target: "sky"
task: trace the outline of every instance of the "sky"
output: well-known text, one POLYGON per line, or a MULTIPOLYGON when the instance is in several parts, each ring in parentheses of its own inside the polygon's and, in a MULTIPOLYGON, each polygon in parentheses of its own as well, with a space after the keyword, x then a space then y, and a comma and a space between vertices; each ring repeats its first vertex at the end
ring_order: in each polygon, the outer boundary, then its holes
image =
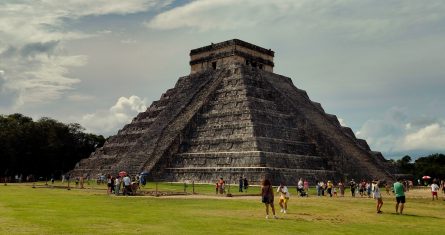
POLYGON ((112 0, 1 0, 0 5, 0 114, 22 113, 35 119, 50 117, 66 123, 80 123, 89 132, 108 136, 114 134, 176 83, 178 78, 189 74, 189 53, 192 49, 235 38, 243 40, 275 51, 274 72, 291 78, 296 87, 306 90, 311 100, 321 103, 326 112, 337 115, 342 125, 351 127, 358 138, 366 139, 373 150, 380 151, 388 158, 396 159, 405 155, 415 157, 445 151, 445 53, 445 1, 390 0, 386 1, 364 0, 197 0, 134 0, 130 1, 112 0))

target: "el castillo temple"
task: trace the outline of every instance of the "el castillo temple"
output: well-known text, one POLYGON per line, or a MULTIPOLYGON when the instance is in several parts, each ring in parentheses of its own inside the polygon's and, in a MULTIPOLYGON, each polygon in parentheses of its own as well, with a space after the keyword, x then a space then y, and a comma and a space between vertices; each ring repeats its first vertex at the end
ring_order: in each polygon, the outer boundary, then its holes
POLYGON ((273 73, 275 52, 237 39, 233 39, 191 50, 190 55, 191 74, 179 78, 175 86, 163 93, 159 100, 152 103, 145 112, 141 112, 89 157, 80 161, 70 175, 116 174, 121 170, 133 175, 146 171, 153 180, 177 181, 192 180, 196 182, 214 182, 217 178, 236 179, 242 176, 253 182, 257 182, 264 178, 269 178, 274 185, 283 182, 289 185, 295 185, 299 178, 305 178, 312 182, 316 180, 367 179, 377 179, 393 181, 394 175, 387 161, 380 152, 372 151, 365 140, 356 138, 351 128, 341 126, 336 116, 325 112, 319 103, 311 101, 306 92, 296 87, 290 78, 273 73))

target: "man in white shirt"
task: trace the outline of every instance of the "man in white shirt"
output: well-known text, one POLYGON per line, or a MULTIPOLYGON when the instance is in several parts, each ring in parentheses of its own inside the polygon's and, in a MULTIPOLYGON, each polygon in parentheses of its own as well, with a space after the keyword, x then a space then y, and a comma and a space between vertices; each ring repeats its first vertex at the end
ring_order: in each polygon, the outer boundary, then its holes
POLYGON ((130 194, 131 190, 131 180, 129 176, 127 174, 123 179, 124 186, 124 190, 123 194, 125 195, 130 194))
POLYGON ((435 196, 437 201, 438 199, 438 195, 439 187, 436 182, 435 179, 431 185, 432 197, 432 199, 433 201, 435 196))

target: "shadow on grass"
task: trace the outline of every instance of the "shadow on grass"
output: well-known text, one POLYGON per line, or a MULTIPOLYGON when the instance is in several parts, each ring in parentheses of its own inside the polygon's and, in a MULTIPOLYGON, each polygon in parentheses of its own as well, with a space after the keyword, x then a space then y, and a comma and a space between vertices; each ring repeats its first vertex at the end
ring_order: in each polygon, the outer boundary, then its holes
POLYGON ((393 215, 402 216, 411 217, 422 218, 437 219, 441 219, 441 220, 444 218, 433 216, 426 216, 422 215, 408 214, 402 214, 402 215, 395 213, 391 213, 393 215))

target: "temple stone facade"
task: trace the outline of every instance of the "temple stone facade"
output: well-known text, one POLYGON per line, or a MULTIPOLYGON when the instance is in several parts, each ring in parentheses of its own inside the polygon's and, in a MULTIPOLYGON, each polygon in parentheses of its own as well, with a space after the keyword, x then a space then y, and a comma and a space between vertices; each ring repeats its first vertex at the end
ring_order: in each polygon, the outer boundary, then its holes
POLYGON ((179 78, 174 88, 168 90, 144 112, 138 114, 135 118, 88 158, 81 160, 72 173, 73 175, 107 173, 115 174, 123 170, 131 174, 148 172, 151 178, 158 180, 176 181, 191 180, 198 182, 213 182, 220 177, 236 179, 242 176, 253 182, 257 182, 266 177, 271 179, 275 185, 282 181, 290 185, 295 185, 298 178, 305 178, 312 182, 318 179, 328 180, 375 178, 392 181, 393 177, 388 164, 380 152, 372 152, 365 140, 357 139, 350 128, 341 126, 335 115, 327 114, 319 103, 311 101, 305 91, 294 86, 290 78, 273 73, 273 51, 236 39, 235 39, 192 50, 190 54, 191 75, 179 78))

